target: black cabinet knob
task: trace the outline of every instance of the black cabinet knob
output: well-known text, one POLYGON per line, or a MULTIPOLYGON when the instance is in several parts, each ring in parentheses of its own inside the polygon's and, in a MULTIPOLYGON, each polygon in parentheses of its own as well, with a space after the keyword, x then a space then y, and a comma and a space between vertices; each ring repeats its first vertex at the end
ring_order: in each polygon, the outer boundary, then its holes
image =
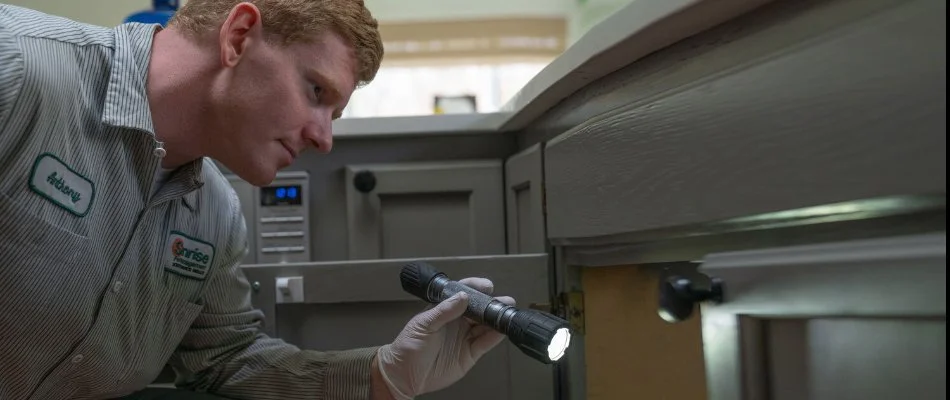
POLYGON ((682 276, 674 275, 660 281, 659 302, 659 308, 658 312, 661 318, 671 323, 678 322, 688 319, 691 315, 695 304, 703 302, 721 303, 723 299, 723 283, 721 279, 715 278, 710 278, 708 287, 701 287, 692 280, 682 276))
POLYGON ((361 171, 356 173, 353 179, 353 184, 355 188, 359 191, 363 193, 367 193, 372 191, 376 186, 377 181, 375 176, 373 172, 369 171, 361 171))

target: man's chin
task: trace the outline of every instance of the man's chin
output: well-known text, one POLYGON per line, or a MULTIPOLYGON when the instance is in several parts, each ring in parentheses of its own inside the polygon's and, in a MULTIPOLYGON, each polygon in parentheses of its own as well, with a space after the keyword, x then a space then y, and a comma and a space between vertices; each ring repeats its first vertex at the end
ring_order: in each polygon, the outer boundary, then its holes
POLYGON ((264 174, 259 173, 255 174, 251 174, 247 177, 241 177, 246 181, 252 185, 257 187, 261 187, 269 185, 273 182, 276 177, 276 170, 274 173, 264 174))
POLYGON ((234 169, 228 168, 241 179, 256 187, 261 187, 269 185, 273 182, 276 177, 276 170, 272 170, 263 168, 256 168, 251 167, 251 168, 234 169))

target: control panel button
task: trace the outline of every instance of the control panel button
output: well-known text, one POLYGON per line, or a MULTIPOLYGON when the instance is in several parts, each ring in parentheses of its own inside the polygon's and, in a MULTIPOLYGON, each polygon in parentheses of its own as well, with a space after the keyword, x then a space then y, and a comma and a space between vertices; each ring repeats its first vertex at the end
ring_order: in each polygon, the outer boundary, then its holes
POLYGON ((280 247, 269 247, 261 249, 262 253, 286 253, 301 252, 305 251, 305 246, 282 246, 280 247))
POLYGON ((259 220, 263 223, 277 223, 298 222, 303 222, 305 217, 299 216, 283 216, 281 217, 263 217, 259 220))
POLYGON ((282 231, 280 232, 265 232, 261 233, 261 237, 266 238, 283 238, 300 237, 304 237, 304 231, 282 231))
POLYGON ((303 171, 280 171, 270 185, 257 188, 253 205, 254 210, 253 217, 255 233, 249 232, 249 238, 253 238, 254 254, 255 262, 260 264, 310 261, 311 224, 310 211, 311 211, 309 174, 303 171))

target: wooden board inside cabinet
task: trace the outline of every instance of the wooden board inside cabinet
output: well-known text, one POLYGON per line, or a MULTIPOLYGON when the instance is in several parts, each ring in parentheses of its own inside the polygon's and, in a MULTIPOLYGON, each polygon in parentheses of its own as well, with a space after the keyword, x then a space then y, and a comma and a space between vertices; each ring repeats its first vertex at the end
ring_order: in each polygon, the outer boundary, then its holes
POLYGON ((667 323, 657 315, 658 283, 660 271, 634 266, 584 268, 582 276, 584 297, 587 400, 645 399, 658 400, 703 400, 707 399, 700 310, 696 309, 691 319, 675 324, 667 323))

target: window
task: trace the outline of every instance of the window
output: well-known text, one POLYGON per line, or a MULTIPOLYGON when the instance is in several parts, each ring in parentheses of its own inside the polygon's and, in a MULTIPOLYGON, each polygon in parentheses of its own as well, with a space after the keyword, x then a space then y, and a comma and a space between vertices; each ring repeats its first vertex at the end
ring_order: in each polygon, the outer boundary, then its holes
POLYGON ((474 62, 467 64, 450 65, 408 66, 382 67, 373 82, 367 86, 356 90, 343 114, 343 118, 422 115, 434 114, 434 100, 436 96, 457 96, 470 95, 475 96, 477 113, 495 112, 507 102, 549 62, 542 61, 486 64, 474 62))
POLYGON ((453 21, 389 24, 384 24, 380 27, 386 51, 382 66, 374 81, 367 86, 356 90, 343 114, 344 118, 423 115, 435 114, 435 96, 475 96, 477 113, 495 112, 511 99, 529 81, 563 51, 565 44, 565 24, 564 19, 535 18, 473 21, 453 21))

